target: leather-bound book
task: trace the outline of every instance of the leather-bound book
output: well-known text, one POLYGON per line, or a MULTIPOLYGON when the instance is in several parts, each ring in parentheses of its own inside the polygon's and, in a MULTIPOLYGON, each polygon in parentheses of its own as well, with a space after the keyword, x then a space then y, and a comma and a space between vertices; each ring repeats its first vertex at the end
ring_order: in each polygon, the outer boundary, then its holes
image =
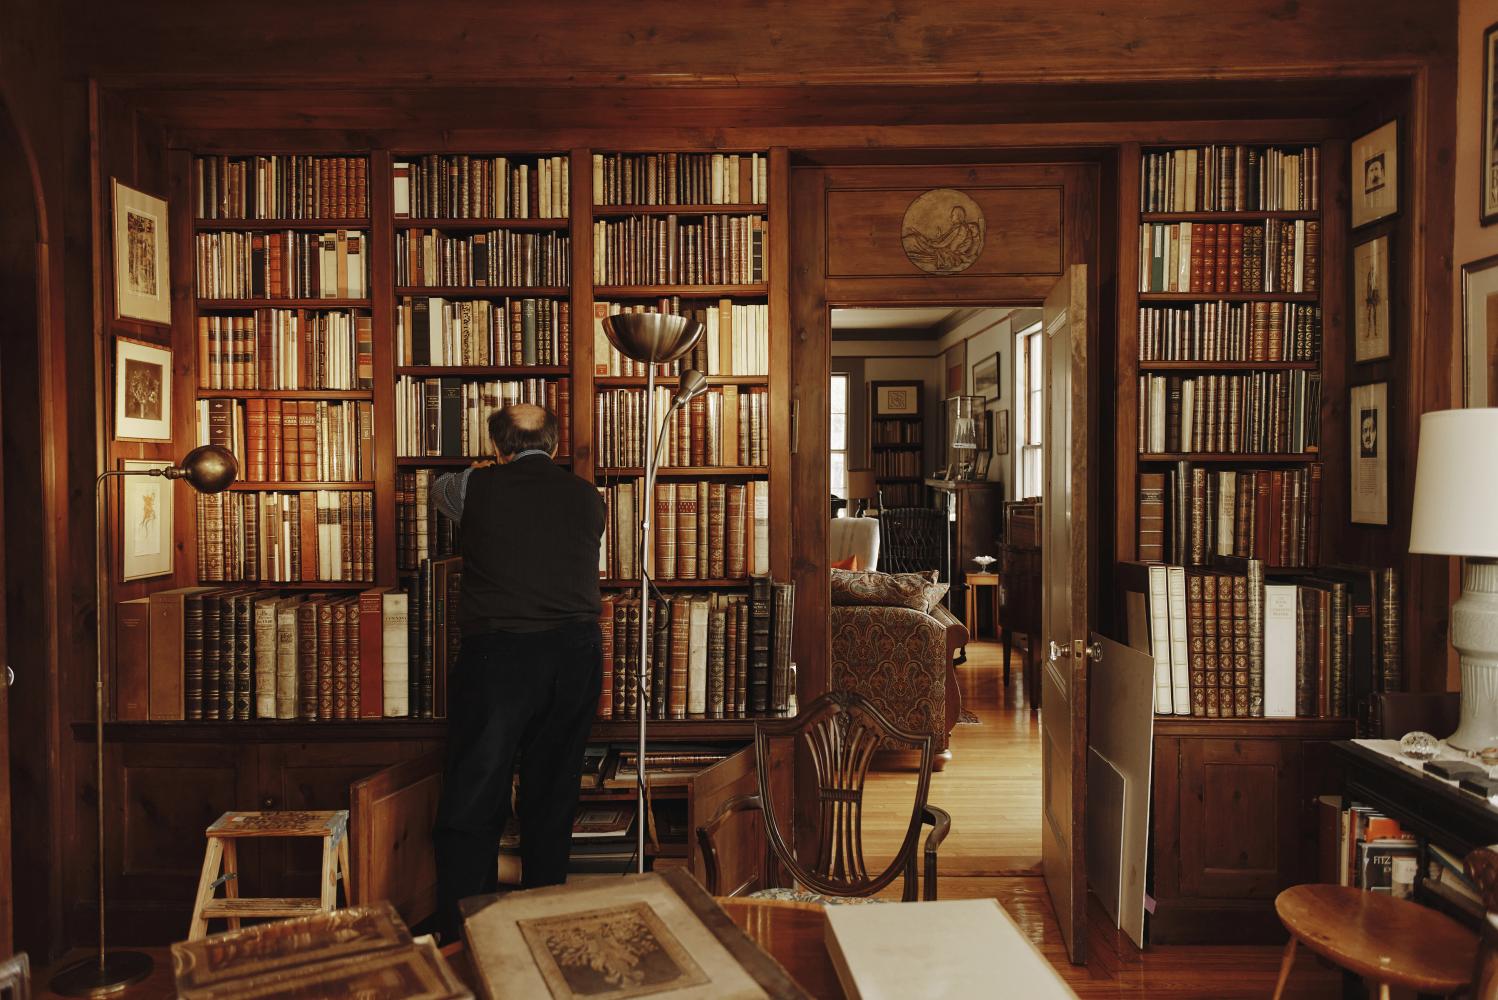
POLYGON ((698 548, 700 541, 698 535, 698 515, 699 491, 703 485, 696 482, 677 482, 676 487, 677 504, 676 515, 677 539, 676 551, 677 565, 676 578, 685 580, 698 579, 698 548))
POLYGON ((204 606, 208 590, 204 588, 189 593, 184 597, 182 607, 182 645, 183 699, 184 717, 188 720, 204 720, 205 627, 204 606))
POLYGON ((1165 476, 1163 472, 1139 473, 1137 556, 1141 562, 1159 562, 1165 559, 1165 476))
POLYGON ((267 477, 267 399, 257 397, 245 400, 246 446, 245 478, 252 482, 264 482, 267 477))
POLYGON ((115 719, 122 721, 144 721, 150 719, 151 639, 150 597, 116 602, 115 610, 114 655, 115 719))
MULTIPOLYGON (((201 686, 198 718, 210 721, 218 721, 223 718, 222 709, 224 678, 224 658, 223 635, 225 622, 222 608, 225 591, 212 591, 203 595, 201 602, 201 686)), ((232 654, 228 685, 232 692, 232 654)), ((232 607, 228 624, 232 631, 232 607)))
POLYGON ((1202 584, 1202 620, 1205 709, 1207 718, 1216 718, 1222 716, 1221 703, 1222 674, 1221 659, 1221 612, 1219 600, 1219 577, 1213 574, 1204 574, 1202 584))
MULTIPOLYGON (((1231 668, 1230 683, 1232 716, 1238 718, 1250 718, 1249 694, 1250 676, 1248 579, 1244 574, 1222 578, 1228 580, 1230 616, 1231 650, 1230 659, 1223 664, 1231 668)), ((1228 690, 1226 676, 1224 686, 1228 690)))
POLYGON ((295 482, 300 480, 303 466, 300 455, 302 444, 302 437, 300 431, 300 404, 294 400, 281 400, 280 405, 282 418, 281 423, 281 440, 282 444, 281 479, 287 482, 295 482))
POLYGON ((296 607, 296 668, 297 718, 308 721, 317 719, 319 698, 318 657, 318 630, 320 609, 325 599, 320 597, 310 597, 296 607))
POLYGON ((738 613, 739 599, 729 596, 724 605, 724 693, 723 716, 730 717, 737 715, 736 690, 740 665, 739 660, 739 628, 738 613))
POLYGON ((772 582, 768 576, 754 576, 751 580, 750 658, 748 680, 748 711, 758 714, 766 712, 770 705, 770 685, 773 601, 772 582))
POLYGON ((771 687, 769 708, 777 712, 787 712, 791 693, 790 668, 793 633, 795 585, 791 582, 775 582, 772 586, 773 608, 772 639, 771 687))
POLYGON ((601 610, 599 618, 602 678, 598 704, 595 717, 600 720, 608 720, 613 718, 614 710, 614 679, 615 635, 614 631, 615 597, 612 593, 604 593, 601 598, 601 610))
POLYGON ((720 606, 711 606, 709 610, 707 633, 707 672, 706 713, 709 718, 723 718, 725 711, 726 655, 726 611, 720 606))
POLYGON ((315 718, 319 720, 335 719, 333 697, 335 660, 334 645, 334 611, 336 599, 328 597, 316 598, 315 667, 314 679, 316 687, 315 718))
POLYGON ((723 579, 726 574, 726 533, 727 523, 726 500, 726 484, 719 482, 713 482, 707 486, 709 492, 708 513, 708 568, 707 577, 711 579, 723 579))
POLYGON ((611 599, 614 618, 613 639, 612 682, 610 687, 612 699, 612 718, 622 720, 627 718, 627 661, 630 655, 628 627, 628 598, 618 594, 611 599))
POLYGON ((725 544, 725 571, 727 578, 737 580, 744 578, 747 574, 746 561, 746 491, 745 483, 727 484, 725 495, 725 518, 724 522, 725 544))
POLYGON ((1378 611, 1378 619, 1376 645, 1378 661, 1378 680, 1379 690, 1389 692, 1403 691, 1402 644, 1402 614, 1400 602, 1401 589, 1399 571, 1391 566, 1379 570, 1376 596, 1378 611))
POLYGON ((661 580, 675 580, 678 574, 678 507, 677 488, 674 482, 667 481, 655 483, 655 504, 657 523, 655 536, 656 542, 655 576, 661 580))
POLYGON ((682 719, 687 717, 688 675, 690 650, 692 598, 688 595, 679 594, 670 601, 670 646, 668 660, 668 675, 667 714, 671 719, 682 719))
POLYGON ((1204 718, 1207 713, 1207 670, 1205 624, 1205 575, 1200 572, 1192 571, 1187 573, 1187 623, 1189 676, 1191 715, 1204 718))

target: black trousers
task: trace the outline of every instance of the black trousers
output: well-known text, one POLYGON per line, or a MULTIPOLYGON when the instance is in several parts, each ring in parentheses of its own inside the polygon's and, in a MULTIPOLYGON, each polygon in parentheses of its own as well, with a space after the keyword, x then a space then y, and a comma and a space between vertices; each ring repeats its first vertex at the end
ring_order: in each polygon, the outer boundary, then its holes
POLYGON ((463 638, 459 659, 448 686, 448 741, 443 784, 434 834, 438 882, 438 926, 447 940, 455 940, 460 926, 458 899, 496 891, 500 837, 509 815, 514 768, 519 756, 520 778, 516 804, 520 826, 523 879, 526 888, 565 883, 584 750, 597 705, 601 682, 601 638, 597 623, 579 623, 537 633, 495 633, 463 638))

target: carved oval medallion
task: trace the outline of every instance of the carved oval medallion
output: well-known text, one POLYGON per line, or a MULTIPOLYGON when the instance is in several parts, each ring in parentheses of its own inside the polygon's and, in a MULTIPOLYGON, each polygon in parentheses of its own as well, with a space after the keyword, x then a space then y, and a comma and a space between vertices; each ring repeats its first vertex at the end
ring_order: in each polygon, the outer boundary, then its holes
POLYGON ((905 212, 902 228, 902 245, 907 257, 916 267, 933 274, 955 274, 964 271, 978 260, 984 245, 986 222, 982 210, 972 198, 957 189, 939 188, 925 192, 912 201, 905 212))

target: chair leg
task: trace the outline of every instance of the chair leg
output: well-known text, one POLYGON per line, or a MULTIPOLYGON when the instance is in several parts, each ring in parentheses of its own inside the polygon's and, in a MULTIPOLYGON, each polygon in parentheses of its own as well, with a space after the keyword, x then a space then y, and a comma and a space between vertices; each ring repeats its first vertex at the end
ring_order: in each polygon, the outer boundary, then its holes
MULTIPOLYGON (((240 894, 238 879, 237 842, 233 840, 223 841, 223 857, 222 874, 226 876, 234 876, 227 879, 224 885, 226 898, 233 899, 239 898, 240 894)), ((229 928, 233 930, 240 929, 241 925, 240 917, 228 917, 229 928)))
POLYGON ((341 872, 345 906, 355 906, 355 897, 349 855, 349 844, 346 834, 340 841, 338 849, 338 861, 341 872))
POLYGON ((223 859, 223 843, 216 837, 209 837, 188 936, 188 941, 199 940, 207 935, 207 920, 203 915, 203 909, 214 896, 213 882, 218 877, 223 859))
POLYGON ((332 911, 336 909, 336 897, 337 881, 335 873, 335 862, 336 850, 330 837, 323 837, 323 845, 321 875, 321 897, 320 901, 322 909, 326 911, 332 911))
POLYGON ((1292 935, 1289 939, 1284 953, 1278 978, 1273 995, 1273 1000, 1280 1000, 1290 973, 1293 966, 1298 944, 1297 939, 1292 935))

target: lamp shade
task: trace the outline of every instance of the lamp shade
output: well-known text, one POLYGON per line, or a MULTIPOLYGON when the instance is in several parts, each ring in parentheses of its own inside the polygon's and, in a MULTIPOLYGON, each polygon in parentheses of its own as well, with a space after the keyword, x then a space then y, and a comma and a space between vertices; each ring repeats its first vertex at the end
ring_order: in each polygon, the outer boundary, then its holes
POLYGON ((847 471, 848 494, 850 499, 863 499, 875 497, 877 490, 876 479, 872 469, 851 469, 847 471))
POLYGON ((605 333, 611 343, 626 357, 639 362, 657 364, 671 362, 686 354, 694 347, 704 331, 703 323, 694 319, 667 313, 648 312, 644 313, 621 313, 606 317, 603 322, 605 333))
POLYGON ((238 476, 238 464, 233 454, 225 448, 213 445, 205 445, 193 449, 182 460, 177 467, 167 471, 168 477, 185 479, 197 492, 209 494, 218 493, 228 488, 238 476))
POLYGON ((1498 558, 1498 419, 1498 408, 1470 408, 1430 412, 1422 415, 1409 550, 1413 553, 1463 556, 1477 558, 1498 558))
POLYGON ((695 369, 685 369, 680 373, 678 390, 676 396, 677 405, 683 405, 705 392, 708 388, 707 378, 699 371, 695 369))

